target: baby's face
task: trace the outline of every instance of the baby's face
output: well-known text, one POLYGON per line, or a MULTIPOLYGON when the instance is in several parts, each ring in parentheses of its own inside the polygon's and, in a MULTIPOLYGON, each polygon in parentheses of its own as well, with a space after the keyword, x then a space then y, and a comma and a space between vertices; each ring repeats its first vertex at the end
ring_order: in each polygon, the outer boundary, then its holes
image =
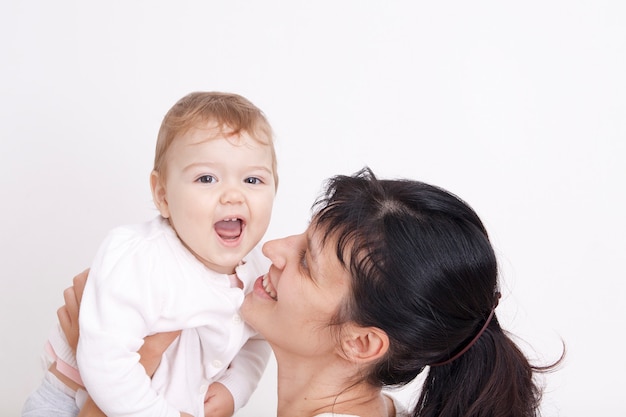
POLYGON ((158 206, 162 215, 169 219, 181 240, 196 257, 208 267, 220 273, 233 273, 235 267, 259 242, 265 233, 269 224, 276 188, 273 167, 273 155, 269 145, 260 143, 244 132, 237 136, 226 136, 211 124, 206 127, 193 129, 175 139, 167 153, 165 178, 160 179, 163 185, 161 202, 158 206))

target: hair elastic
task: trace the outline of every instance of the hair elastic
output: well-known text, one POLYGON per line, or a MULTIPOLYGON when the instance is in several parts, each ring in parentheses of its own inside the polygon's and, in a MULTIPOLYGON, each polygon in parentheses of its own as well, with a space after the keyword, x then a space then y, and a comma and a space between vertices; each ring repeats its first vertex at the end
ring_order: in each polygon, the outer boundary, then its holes
POLYGON ((495 310, 498 305, 501 294, 500 292, 496 292, 496 299, 493 307, 483 326, 473 339, 460 351, 456 354, 447 360, 430 365, 431 367, 447 365, 457 359, 469 350, 477 341, 485 331, 489 325, 495 313, 495 310))

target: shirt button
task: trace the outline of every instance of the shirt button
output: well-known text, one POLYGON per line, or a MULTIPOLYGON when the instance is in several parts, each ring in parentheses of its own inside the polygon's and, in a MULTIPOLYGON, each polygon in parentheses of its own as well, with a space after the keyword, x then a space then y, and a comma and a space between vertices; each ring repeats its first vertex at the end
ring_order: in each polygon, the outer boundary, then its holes
POLYGON ((203 395, 207 393, 208 387, 209 386, 202 384, 204 385, 201 385, 199 390, 200 394, 204 394, 203 395))
POLYGON ((239 315, 235 315, 233 318, 233 322, 236 324, 240 324, 242 321, 241 317, 239 315))
POLYGON ((222 366, 222 362, 219 360, 213 360, 212 362, 212 366, 216 368, 221 368, 222 366))

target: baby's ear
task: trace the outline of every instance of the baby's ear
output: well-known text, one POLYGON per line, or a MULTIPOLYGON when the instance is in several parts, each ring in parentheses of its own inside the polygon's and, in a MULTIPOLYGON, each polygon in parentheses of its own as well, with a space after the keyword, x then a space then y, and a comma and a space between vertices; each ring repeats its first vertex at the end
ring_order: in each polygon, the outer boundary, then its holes
POLYGON ((348 324, 342 331, 341 345, 343 357, 354 362, 370 362, 379 359, 387 353, 389 346, 389 339, 385 331, 375 327, 361 327, 354 324, 348 324))
POLYGON ((151 190, 153 198, 153 202, 159 211, 162 217, 166 218, 170 218, 169 206, 168 206, 166 189, 164 184, 165 180, 157 171, 152 171, 150 177, 150 182, 151 190))

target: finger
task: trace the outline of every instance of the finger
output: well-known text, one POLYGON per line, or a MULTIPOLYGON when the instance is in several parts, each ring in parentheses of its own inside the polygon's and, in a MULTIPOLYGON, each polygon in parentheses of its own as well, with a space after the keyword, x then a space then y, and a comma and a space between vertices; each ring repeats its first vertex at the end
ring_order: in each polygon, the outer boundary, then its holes
POLYGON ((77 347, 79 335, 78 324, 76 320, 72 318, 67 309, 66 306, 61 306, 57 311, 57 317, 58 317, 60 326, 64 333, 68 342, 69 346, 75 351, 77 347))
POLYGON ((68 315, 71 322, 78 322, 79 306, 79 301, 73 287, 70 287, 63 291, 63 295, 65 303, 66 313, 68 315))
POLYGON ((57 315, 60 325, 65 333, 66 331, 67 333, 66 329, 71 326, 71 320, 70 316, 67 311, 66 306, 61 306, 57 311, 57 315))
POLYGON ((77 303, 80 305, 86 282, 88 277, 89 269, 87 269, 76 275, 73 279, 73 284, 74 290, 76 294, 77 303))
POLYGON ((144 339, 146 343, 149 343, 154 349, 159 351, 164 352, 169 345, 177 338, 181 331, 172 331, 168 332, 158 333, 151 336, 148 336, 144 339))

